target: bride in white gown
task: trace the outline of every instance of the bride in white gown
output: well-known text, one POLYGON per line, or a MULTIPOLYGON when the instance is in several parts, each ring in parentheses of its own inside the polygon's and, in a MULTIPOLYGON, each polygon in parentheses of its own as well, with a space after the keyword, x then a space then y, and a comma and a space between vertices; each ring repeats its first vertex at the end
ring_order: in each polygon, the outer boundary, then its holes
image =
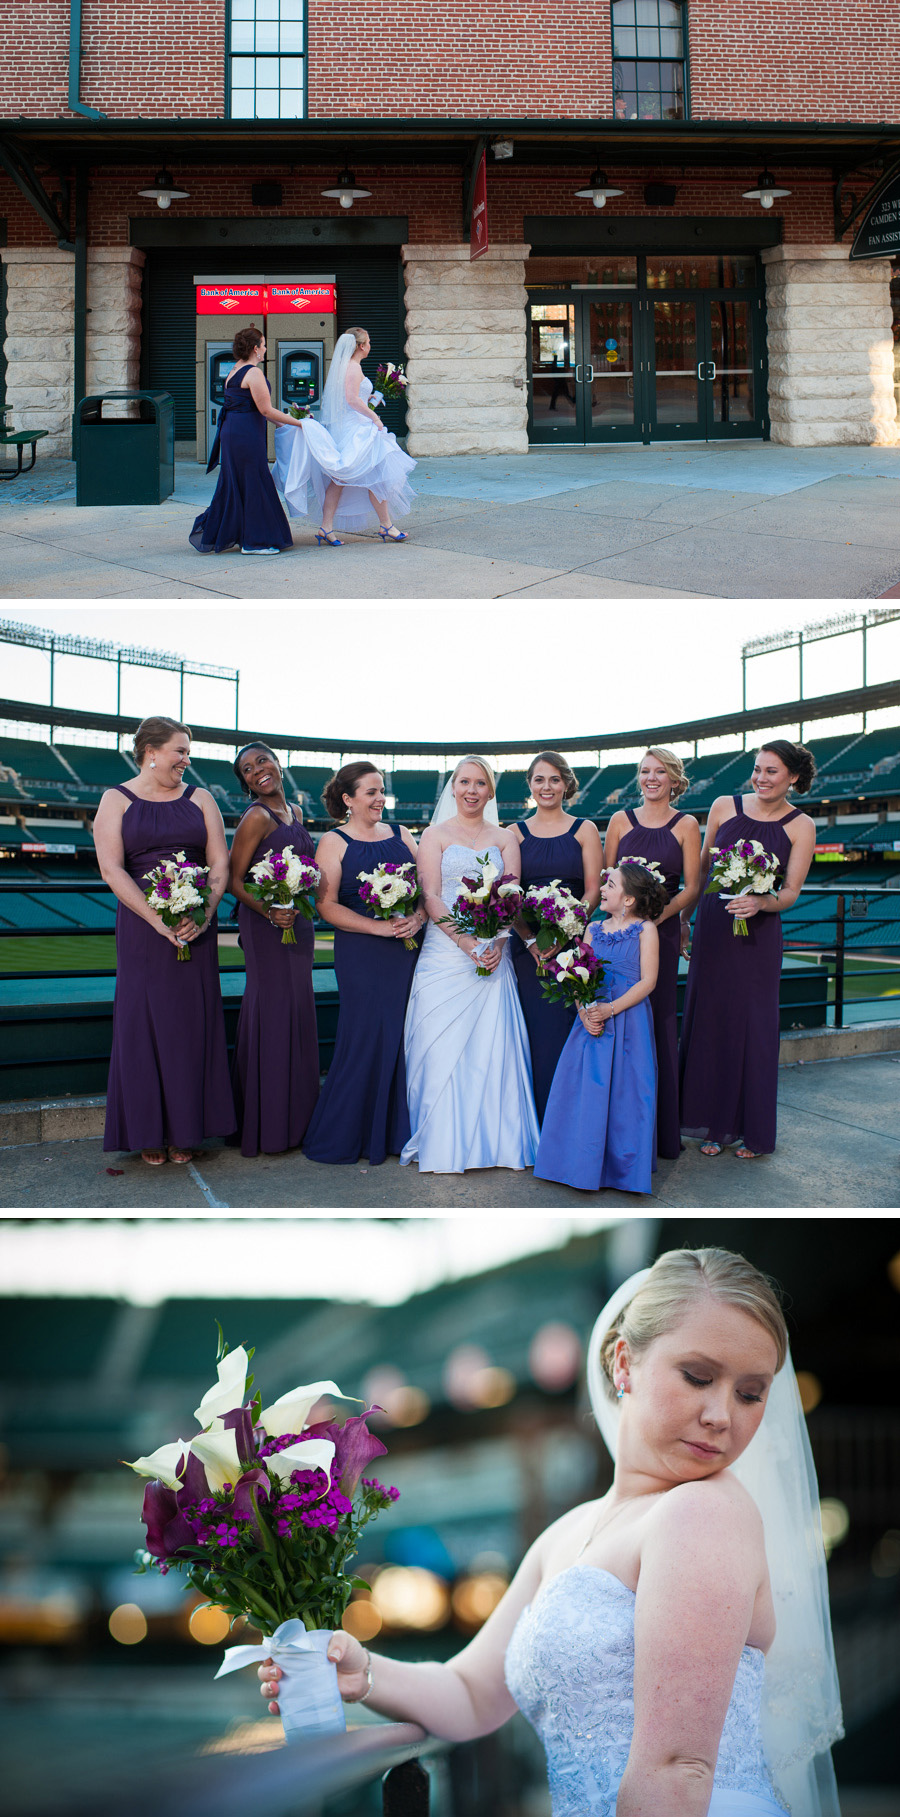
POLYGON ((413 979, 405 1026, 405 1048, 411 1136, 401 1154, 401 1165, 417 1160, 421 1172, 457 1173, 476 1168, 503 1167, 521 1170, 533 1164, 539 1132, 532 1087, 529 1047, 507 941, 495 942, 478 956, 479 941, 441 919, 448 916, 464 877, 478 871, 474 860, 486 853, 504 871, 520 876, 520 849, 513 832, 497 825, 494 775, 484 759, 469 756, 458 763, 419 847, 419 875, 430 920, 413 979), (478 978, 475 960, 491 974, 478 978))
POLYGON ((321 527, 316 540, 340 546, 335 530, 361 531, 371 526, 374 511, 383 541, 406 541, 406 533, 397 529, 392 519, 409 513, 414 495, 407 480, 415 464, 369 406, 373 390, 371 382, 362 372, 361 362, 372 350, 367 330, 358 327, 347 330, 336 342, 322 399, 321 419, 304 418, 301 435, 293 435, 286 470, 277 474, 291 515, 308 515, 308 488, 311 483, 321 511, 321 527))

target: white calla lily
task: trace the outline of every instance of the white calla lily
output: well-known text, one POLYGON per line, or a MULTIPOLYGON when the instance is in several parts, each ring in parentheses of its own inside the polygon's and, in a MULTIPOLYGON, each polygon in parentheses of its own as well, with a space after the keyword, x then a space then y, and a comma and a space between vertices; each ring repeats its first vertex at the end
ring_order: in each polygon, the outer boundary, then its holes
POLYGON ((159 1447, 154 1453, 129 1463, 127 1467, 131 1468, 137 1473, 160 1481, 173 1490, 179 1488, 180 1480, 176 1472, 180 1458, 186 1457, 191 1448, 192 1440, 179 1440, 159 1447))
POLYGON ((244 1467, 238 1455, 235 1430, 218 1426, 198 1435, 190 1443, 190 1450, 203 1466, 212 1491, 221 1490, 226 1482, 233 1485, 243 1473, 244 1467))
POLYGON ((298 1433, 304 1430, 310 1412, 315 1403, 326 1394, 331 1395, 340 1401, 348 1399, 333 1381, 321 1381, 292 1389, 260 1412, 259 1421, 269 1437, 277 1437, 285 1433, 298 1433))
POLYGON ((322 1470, 328 1478, 336 1447, 331 1440, 308 1439, 269 1456, 264 1460, 269 1473, 277 1477, 280 1482, 288 1481, 294 1470, 322 1470))
POLYGON ((242 1405, 249 1366, 249 1358, 245 1349, 241 1346, 225 1355, 217 1365, 218 1381, 203 1397, 199 1406, 195 1411, 195 1417, 200 1425, 208 1429, 216 1419, 242 1405))

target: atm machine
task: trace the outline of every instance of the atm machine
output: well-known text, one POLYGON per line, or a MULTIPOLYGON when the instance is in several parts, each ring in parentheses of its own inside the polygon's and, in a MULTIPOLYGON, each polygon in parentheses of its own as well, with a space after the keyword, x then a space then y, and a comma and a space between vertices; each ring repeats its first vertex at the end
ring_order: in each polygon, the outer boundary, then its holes
MULTIPOLYGON (((334 275, 300 278, 266 277, 268 305, 266 328, 273 396, 277 408, 286 410, 291 403, 306 405, 317 416, 335 340, 336 280, 334 275)), ((274 459, 274 428, 269 424, 269 459, 274 459)))
POLYGON ((198 461, 205 466, 208 461, 216 431, 224 393, 224 378, 233 365, 232 338, 239 328, 254 325, 265 330, 266 292, 262 278, 199 277, 194 278, 196 293, 196 446, 198 461))

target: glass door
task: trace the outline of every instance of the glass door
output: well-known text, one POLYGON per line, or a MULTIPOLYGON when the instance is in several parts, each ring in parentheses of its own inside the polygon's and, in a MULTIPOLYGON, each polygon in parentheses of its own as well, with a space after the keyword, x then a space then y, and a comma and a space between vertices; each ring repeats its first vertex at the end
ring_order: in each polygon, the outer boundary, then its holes
POLYGON ((576 325, 580 341, 580 322, 579 299, 570 292, 561 292, 555 297, 546 293, 529 305, 531 412, 530 439, 535 442, 584 442, 582 387, 578 377, 582 362, 576 344, 576 325))
POLYGON ((682 299, 672 296, 652 302, 651 313, 655 386, 650 411, 651 433, 656 440, 705 437, 705 400, 703 392, 701 347, 702 341, 701 299, 682 299))
POLYGON ((637 308, 632 298, 604 298, 584 293, 580 300, 583 314, 584 380, 586 390, 585 441, 619 441, 639 438, 641 434, 642 365, 637 355, 637 308))
POLYGON ((636 359, 637 307, 634 298, 603 297, 589 291, 569 291, 552 296, 546 292, 529 303, 530 405, 530 441, 582 444, 586 442, 636 439, 641 436, 643 368, 636 359))
POLYGON ((705 383, 707 398, 707 434, 709 438, 756 435, 761 432, 760 361, 754 359, 753 314, 754 304, 749 300, 711 299, 705 300, 709 311, 707 376, 705 383))

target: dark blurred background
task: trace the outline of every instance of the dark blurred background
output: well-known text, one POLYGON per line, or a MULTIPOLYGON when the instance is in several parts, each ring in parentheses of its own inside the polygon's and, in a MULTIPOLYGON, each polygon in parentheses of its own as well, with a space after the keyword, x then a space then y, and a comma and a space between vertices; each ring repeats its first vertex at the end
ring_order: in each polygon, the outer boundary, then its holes
MULTIPOLYGON (((133 1575, 143 1483, 120 1464, 195 1428, 191 1410, 214 1378, 217 1317, 231 1344, 256 1345, 254 1371, 268 1401, 300 1382, 326 1379, 385 1408, 378 1429, 390 1452, 372 1468, 402 1496, 367 1532, 359 1565, 372 1590, 351 1603, 346 1623, 368 1643, 410 1658, 447 1658, 479 1627, 536 1534, 567 1508, 606 1489, 612 1468, 591 1421, 584 1388, 583 1344, 611 1289, 665 1248, 712 1243, 741 1251, 781 1284, 819 1479, 847 1736, 835 1753, 844 1817, 895 1817, 900 1808, 896 1737, 900 1720, 900 1224, 896 1219, 675 1219, 636 1219, 589 1231, 503 1262, 501 1220, 452 1220, 468 1232, 465 1272, 389 1305, 359 1300, 363 1225, 368 1268, 383 1236, 385 1272, 372 1301, 390 1299, 390 1274, 405 1241, 441 1245, 441 1221, 332 1222, 333 1297, 305 1297, 301 1267, 294 1299, 200 1293, 198 1272, 182 1267, 177 1222, 141 1222, 142 1242, 152 1239, 169 1298, 41 1295, 40 1245, 101 1243, 111 1265, 135 1238, 135 1224, 31 1224, 31 1277, 24 1283, 17 1251, 17 1295, 2 1295, 3 1367, 0 1385, 0 1682, 5 1708, 5 1801, 8 1812, 65 1812, 76 1788, 112 1786, 124 1768, 145 1773, 200 1750, 246 1752, 274 1746, 281 1728, 266 1716, 249 1672, 214 1685, 226 1621, 185 1590, 180 1573, 133 1575)), ((433 1817, 543 1817, 550 1811, 541 1749, 520 1717, 473 1755, 461 1748, 435 1771, 433 1817)), ((232 1258, 236 1282, 249 1244, 285 1294, 277 1226, 209 1220, 209 1255, 232 1258)), ((329 1817, 381 1808, 357 1793, 322 1805, 329 1817)), ((11 1256, 24 1224, 0 1227, 11 1256)))

